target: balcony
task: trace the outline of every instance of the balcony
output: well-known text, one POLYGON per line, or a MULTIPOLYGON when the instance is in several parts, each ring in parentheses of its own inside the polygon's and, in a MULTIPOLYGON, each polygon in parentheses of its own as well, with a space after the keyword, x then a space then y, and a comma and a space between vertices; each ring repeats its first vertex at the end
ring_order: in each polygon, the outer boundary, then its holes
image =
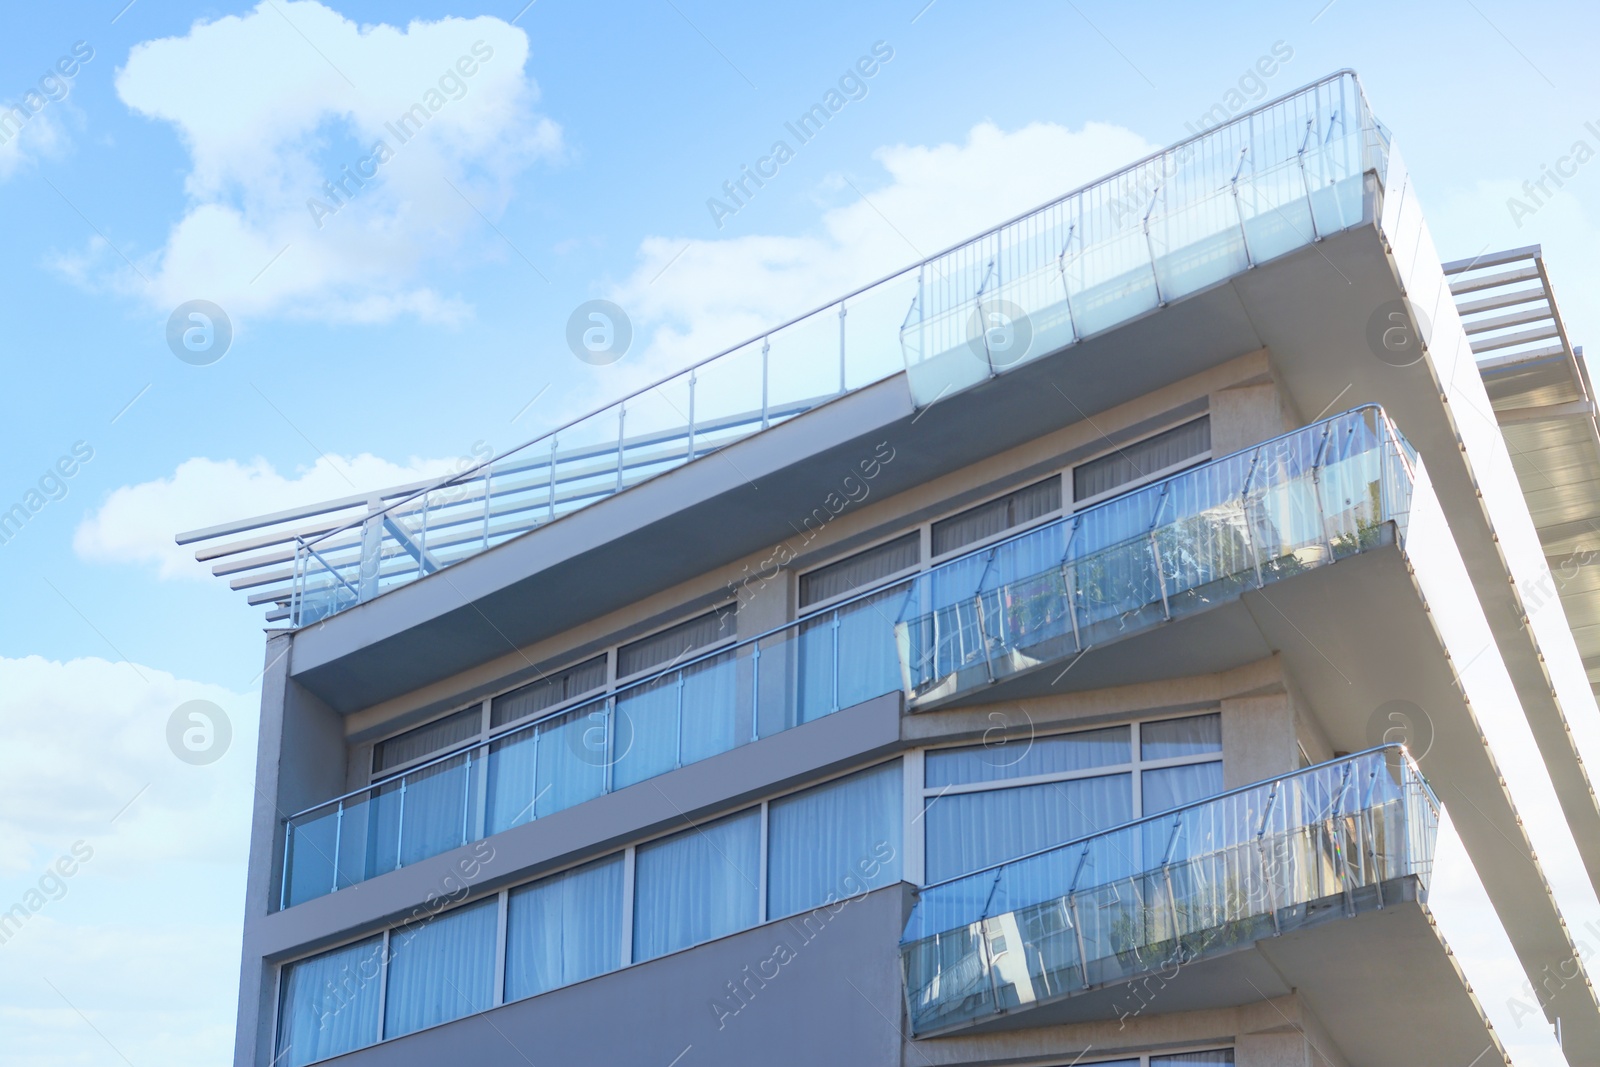
POLYGON ((1055 664, 1151 627, 1207 609, 1241 594, 1378 545, 1388 522, 1405 532, 1416 456, 1379 407, 1348 412, 1144 487, 933 569, 912 582, 894 629, 904 688, 911 709, 931 709, 984 691, 998 682, 1055 664))
POLYGON ((1071 347, 1370 219, 1367 175, 1385 175, 1390 146, 1353 73, 1346 70, 1271 102, 748 341, 442 482, 414 484, 181 534, 179 544, 210 542, 196 552, 277 619, 301 627, 354 607, 903 371, 913 406, 920 408, 1071 347))
MULTIPOLYGON (((917 1036, 941 1033, 1056 1004, 1161 972, 1166 985, 1183 969, 1269 939, 1415 897, 1427 891, 1439 818, 1439 803, 1402 746, 1387 746, 1285 775, 923 889, 904 932, 902 947, 910 1027, 917 1036)), ((1070 1017, 1059 1012, 1019 1024, 1044 1025, 1070 1017)), ((1087 1017, 1115 1015, 1098 1002, 1087 1017)), ((1190 982, 1215 985, 1218 975, 1202 976, 1190 982)), ((1171 994, 1163 1011, 1180 1006, 1171 994)))
POLYGON ((287 818, 279 907, 301 903, 883 695, 901 692, 914 711, 981 695, 998 681, 1067 662, 1096 643, 1126 638, 1379 544, 1387 523, 1405 526, 1415 457, 1380 408, 1368 407, 1342 414, 1075 513, 781 627, 710 652, 614 691, 576 704, 287 818))

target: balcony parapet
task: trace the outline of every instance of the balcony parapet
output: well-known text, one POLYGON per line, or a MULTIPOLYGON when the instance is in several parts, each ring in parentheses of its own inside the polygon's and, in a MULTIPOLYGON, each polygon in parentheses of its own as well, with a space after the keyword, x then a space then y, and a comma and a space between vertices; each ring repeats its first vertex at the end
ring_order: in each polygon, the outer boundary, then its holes
POLYGON ((901 941, 911 1031, 920 1036, 962 1028, 1236 950, 1258 940, 1395 901, 1404 879, 1414 878, 1424 897, 1432 867, 1440 804, 1403 746, 1380 747, 1255 784, 922 889, 901 941))

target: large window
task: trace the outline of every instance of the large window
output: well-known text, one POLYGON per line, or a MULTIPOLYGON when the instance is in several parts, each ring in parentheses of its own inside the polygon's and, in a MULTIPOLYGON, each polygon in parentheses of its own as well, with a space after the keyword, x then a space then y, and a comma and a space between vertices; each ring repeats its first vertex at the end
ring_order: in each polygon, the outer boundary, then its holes
POLYGON ((924 759, 924 800, 925 868, 927 881, 936 883, 1222 792, 1220 714, 1164 719, 1049 736, 1016 738, 1004 742, 928 751, 924 759))
POLYGON ((899 762, 862 772, 771 803, 769 812, 768 919, 791 915, 900 881, 901 862, 901 811, 904 800, 899 762))
POLYGON ((384 937, 380 935, 299 961, 285 968, 282 982, 277 1039, 278 1063, 293 1067, 305 1065, 369 1045, 378 1039, 381 980, 383 965, 384 937))
POLYGON ((510 1002, 613 970, 621 964, 620 941, 623 906, 623 857, 617 856, 511 891, 509 897, 504 996, 510 1002))
POLYGON ((388 970, 384 1015, 384 1037, 396 1037, 492 1007, 498 915, 497 900, 490 899, 425 919, 393 931, 390 936, 388 970))
POLYGON ((1045 480, 934 523, 931 529, 932 554, 937 557, 982 541, 1056 511, 1061 507, 1061 480, 1058 474, 1045 480))
POLYGON ((809 925, 829 922, 839 903, 901 881, 904 792, 898 758, 639 845, 602 859, 415 920, 356 943, 285 964, 281 970, 277 1062, 298 1067, 651 959, 791 915, 809 925))
POLYGON ((819 568, 801 576, 799 584, 799 601, 802 609, 866 588, 886 578, 918 566, 921 557, 920 534, 916 531, 819 568))
POLYGON ((1161 475, 1173 473, 1208 456, 1211 445, 1209 415, 1118 448, 1105 455, 1078 465, 1073 470, 1074 501, 1078 503, 1102 497, 1161 475))
POLYGON ((634 960, 644 961, 757 924, 759 915, 760 847, 760 812, 755 810, 690 829, 637 850, 635 878, 634 960))

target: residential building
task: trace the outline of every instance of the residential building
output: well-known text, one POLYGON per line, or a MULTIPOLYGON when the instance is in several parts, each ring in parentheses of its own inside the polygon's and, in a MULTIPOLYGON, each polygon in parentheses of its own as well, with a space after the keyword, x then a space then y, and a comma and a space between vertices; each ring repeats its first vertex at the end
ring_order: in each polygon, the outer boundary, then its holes
POLYGON ((1442 264, 1397 145, 1348 70, 1270 102, 453 478, 182 535, 285 627, 268 631, 235 1064, 420 1063, 1293 1066, 1510 1063, 1558 1045, 1572 1065, 1600 1063, 1600 1009, 1587 971, 1600 929, 1600 811, 1585 766, 1599 758, 1600 440, 1586 368, 1566 333, 1537 247, 1442 264))

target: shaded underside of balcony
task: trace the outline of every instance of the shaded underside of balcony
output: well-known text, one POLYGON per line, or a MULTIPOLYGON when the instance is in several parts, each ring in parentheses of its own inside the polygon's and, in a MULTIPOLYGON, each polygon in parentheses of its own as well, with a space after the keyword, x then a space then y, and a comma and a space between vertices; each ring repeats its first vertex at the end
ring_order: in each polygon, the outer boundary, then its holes
MULTIPOLYGON (((984 1033, 1220 1008, 1293 994, 1303 997, 1351 1063, 1470 1063, 1499 1044, 1437 931, 1413 876, 1382 883, 1383 908, 1374 887, 1355 893, 1353 917, 1341 895, 1306 904, 1297 916, 1296 928, 1275 936, 1267 918, 1214 939, 1204 954, 1181 964, 1161 959, 1107 960, 1091 988, 1035 1003, 918 1039, 936 1045, 941 1035, 984 1033)), ((1492 1051, 1487 1059, 1498 1063, 1502 1054, 1492 1051)))

